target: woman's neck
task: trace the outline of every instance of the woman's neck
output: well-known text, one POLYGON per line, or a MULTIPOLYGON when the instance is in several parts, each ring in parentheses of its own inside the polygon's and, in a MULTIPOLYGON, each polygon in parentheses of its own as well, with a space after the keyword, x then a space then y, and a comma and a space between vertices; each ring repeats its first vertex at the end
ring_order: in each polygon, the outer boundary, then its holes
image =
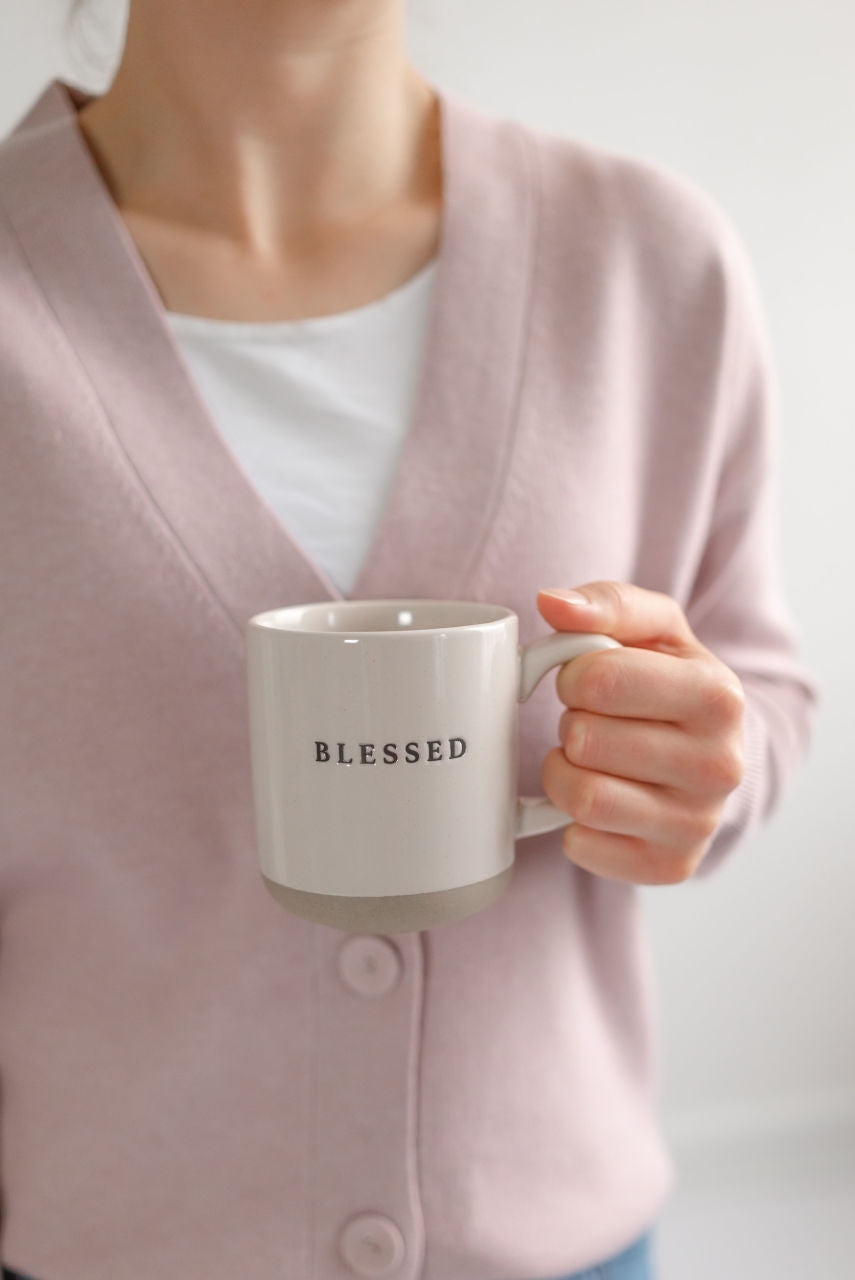
POLYGON ((232 240, 259 258, 323 238, 389 216, 389 211, 435 201, 440 180, 435 93, 407 60, 403 0, 132 0, 123 57, 108 91, 81 109, 78 120, 118 206, 126 212, 190 226, 232 240))

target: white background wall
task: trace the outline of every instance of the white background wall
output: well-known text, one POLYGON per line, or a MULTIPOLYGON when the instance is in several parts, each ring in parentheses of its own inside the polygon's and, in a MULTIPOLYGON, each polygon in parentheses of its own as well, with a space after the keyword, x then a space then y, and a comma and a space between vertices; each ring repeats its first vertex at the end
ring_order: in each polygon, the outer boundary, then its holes
MULTIPOLYGON (((853 346, 855 326, 855 8, 843 0, 720 0, 714 5, 680 0, 409 0, 411 53, 423 73, 492 111, 670 165, 705 186, 740 227, 756 266, 779 368, 783 406, 780 534, 785 586, 803 632, 803 653, 822 680, 823 700, 812 750, 775 818, 708 881, 642 889, 660 974, 665 1041, 663 1110, 666 1126, 682 1166, 713 1169, 734 1156, 812 1169, 823 1144, 855 1168, 855 857, 852 758, 855 481, 853 346)), ((0 133, 10 126, 60 62, 53 41, 64 0, 0 1, 0 133)), ((843 1278, 848 1270, 800 1271, 843 1278)), ((773 1276, 762 1267, 744 1275, 773 1276)))

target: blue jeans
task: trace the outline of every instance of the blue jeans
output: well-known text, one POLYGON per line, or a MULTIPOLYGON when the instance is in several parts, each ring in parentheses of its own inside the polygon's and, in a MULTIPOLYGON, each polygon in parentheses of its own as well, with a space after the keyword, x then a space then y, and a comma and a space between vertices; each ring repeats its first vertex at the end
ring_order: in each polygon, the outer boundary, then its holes
MULTIPOLYGON (((591 1268, 562 1277, 555 1277, 554 1280, 654 1280, 652 1268, 652 1238, 653 1234, 652 1229, 624 1251, 608 1260, 591 1268)), ((32 1280, 29 1276, 3 1267, 1 1280, 32 1280)))
POLYGON ((652 1248, 653 1240, 653 1229, 651 1228, 631 1245, 617 1255, 594 1266, 565 1276, 550 1278, 548 1280, 654 1280, 652 1248))

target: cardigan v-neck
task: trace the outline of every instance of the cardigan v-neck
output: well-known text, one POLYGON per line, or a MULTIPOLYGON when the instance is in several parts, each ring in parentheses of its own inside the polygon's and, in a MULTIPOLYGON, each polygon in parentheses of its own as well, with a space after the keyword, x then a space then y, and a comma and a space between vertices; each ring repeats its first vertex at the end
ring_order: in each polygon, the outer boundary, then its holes
MULTIPOLYGON (((597 1266, 650 1226, 664 1205, 675 1174, 657 1115, 660 1050, 654 971, 635 886, 586 871, 564 855, 561 830, 517 842, 511 884, 493 906, 440 928, 382 936, 347 936, 285 913, 261 885, 254 826, 243 627, 257 610, 340 597, 241 472, 199 397, 164 317, 161 302, 79 133, 66 88, 51 84, 0 150, 0 668, 12 676, 0 685, 0 1231, 5 1264, 41 1280, 148 1280, 152 1277, 341 1280, 372 1271, 394 1280, 537 1280, 597 1266)), ((807 744, 818 681, 800 660, 798 629, 784 599, 776 552, 774 371, 751 267, 734 227, 703 192, 661 168, 486 113, 441 90, 445 208, 428 344, 412 432, 354 596, 464 597, 513 608, 523 644, 549 632, 536 607, 537 587, 615 579, 671 595, 701 641, 740 677, 745 691, 745 777, 728 797, 696 880, 719 868, 776 807, 807 744)), ((562 705, 549 678, 518 708, 518 793, 538 793, 544 756, 556 747, 562 705)))
MULTIPOLYGON (((241 642, 246 618, 270 605, 344 598, 322 569, 307 556, 238 465, 201 398, 166 318, 164 304, 80 131, 68 90, 54 83, 39 109, 51 114, 22 158, 22 180, 5 191, 8 212, 35 276, 99 392, 105 414, 153 502, 225 612, 241 642), (62 221, 43 217, 38 177, 49 170, 64 192, 62 221), (159 411, 165 401, 176 407, 168 418, 159 411), (223 506, 234 514, 229 523, 220 519, 223 506)), ((445 596, 459 594, 473 573, 500 496, 513 430, 532 276, 534 189, 524 131, 516 121, 484 131, 482 113, 447 90, 434 85, 439 102, 443 199, 439 253, 424 359, 411 424, 385 508, 349 598, 368 598, 383 594, 445 596), (469 423, 477 414, 492 423, 491 447, 475 456, 469 423), (497 259, 490 246, 506 241, 514 248, 497 259), (497 200, 491 186, 502 171, 502 198, 497 200), (476 347, 489 353, 489 363, 473 357, 476 347), (460 287, 464 265, 467 288, 460 287)))

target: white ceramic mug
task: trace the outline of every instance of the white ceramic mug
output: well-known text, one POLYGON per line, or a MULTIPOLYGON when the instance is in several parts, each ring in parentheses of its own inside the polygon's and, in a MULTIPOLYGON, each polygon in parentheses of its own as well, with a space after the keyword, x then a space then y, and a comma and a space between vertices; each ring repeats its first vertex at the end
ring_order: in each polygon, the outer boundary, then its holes
POLYGON ((252 616, 246 625, 251 757, 259 861, 265 886, 279 903, 300 917, 348 932, 384 933, 431 928, 478 911, 496 900, 511 880, 515 839, 566 826, 573 819, 543 797, 517 797, 517 709, 547 671, 588 651, 622 647, 611 636, 556 631, 520 647, 517 616, 511 609, 487 603, 423 598, 309 603, 274 609, 252 616))

